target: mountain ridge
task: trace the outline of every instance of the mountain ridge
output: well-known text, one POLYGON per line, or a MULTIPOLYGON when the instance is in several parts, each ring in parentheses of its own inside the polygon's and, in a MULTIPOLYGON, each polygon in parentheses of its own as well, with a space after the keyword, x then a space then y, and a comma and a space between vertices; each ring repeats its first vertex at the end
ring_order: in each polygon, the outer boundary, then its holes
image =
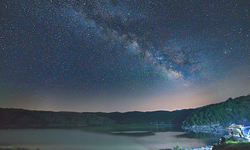
POLYGON ((198 132, 202 131, 207 130, 207 131, 220 129, 231 124, 231 123, 246 124, 250 123, 250 101, 250 95, 245 96, 241 96, 233 99, 231 98, 223 102, 208 105, 192 109, 186 109, 171 111, 166 111, 162 110, 141 112, 142 111, 116 112, 79 112, 61 111, 57 112, 51 111, 31 110, 8 108, 0 108, 0 128, 4 129, 5 128, 65 128, 72 127, 95 126, 131 125, 159 125, 171 127, 176 126, 181 127, 187 130, 192 130, 198 132))

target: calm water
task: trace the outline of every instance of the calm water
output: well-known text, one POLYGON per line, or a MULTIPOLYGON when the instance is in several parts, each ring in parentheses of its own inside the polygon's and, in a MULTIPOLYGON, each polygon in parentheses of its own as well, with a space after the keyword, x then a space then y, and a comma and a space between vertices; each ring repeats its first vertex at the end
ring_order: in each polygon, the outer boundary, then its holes
POLYGON ((217 141, 219 137, 215 137, 208 134, 188 134, 184 132, 168 131, 149 132, 143 131, 125 131, 91 132, 80 130, 58 129, 12 129, 10 130, 0 130, 0 146, 14 146, 32 149, 34 150, 38 148, 41 150, 153 150, 163 148, 172 148, 176 146, 178 141, 182 148, 195 147, 199 147, 207 145, 209 143, 217 141))

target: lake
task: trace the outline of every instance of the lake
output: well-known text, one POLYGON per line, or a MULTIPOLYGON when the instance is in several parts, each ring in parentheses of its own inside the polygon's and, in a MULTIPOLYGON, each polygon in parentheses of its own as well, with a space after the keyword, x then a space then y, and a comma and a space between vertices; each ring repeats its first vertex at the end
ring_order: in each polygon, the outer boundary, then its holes
POLYGON ((154 150, 164 148, 172 148, 176 146, 178 142, 182 148, 198 147, 205 146, 209 143, 218 141, 218 140, 221 135, 215 136, 208 134, 201 133, 197 134, 193 133, 192 134, 186 133, 182 131, 154 131, 144 130, 132 131, 122 131, 90 132, 85 130, 75 129, 10 129, 6 130, 0 130, 0 146, 13 146, 17 147, 28 148, 32 150, 39 148, 39 150, 154 150))

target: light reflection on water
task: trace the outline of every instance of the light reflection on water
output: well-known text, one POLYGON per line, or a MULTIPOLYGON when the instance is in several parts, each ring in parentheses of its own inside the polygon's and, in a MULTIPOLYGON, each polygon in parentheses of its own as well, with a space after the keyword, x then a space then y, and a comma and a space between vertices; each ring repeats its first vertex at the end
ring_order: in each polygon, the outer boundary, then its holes
POLYGON ((8 146, 8 145, 26 148, 34 149, 38 148, 41 150, 153 150, 163 148, 172 148, 176 146, 178 141, 182 148, 197 147, 205 146, 210 143, 215 141, 219 139, 212 136, 213 137, 204 137, 203 139, 189 138, 185 132, 174 131, 160 132, 147 131, 143 132, 140 129, 140 132, 120 132, 114 131, 113 133, 107 132, 103 133, 95 132, 89 132, 81 130, 59 129, 13 129, 11 130, 0 130, 0 146, 8 146))

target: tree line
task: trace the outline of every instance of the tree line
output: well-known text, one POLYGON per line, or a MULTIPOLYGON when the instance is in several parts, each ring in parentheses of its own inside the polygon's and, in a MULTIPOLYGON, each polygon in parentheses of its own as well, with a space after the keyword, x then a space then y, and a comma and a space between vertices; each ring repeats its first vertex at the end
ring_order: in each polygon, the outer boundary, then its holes
POLYGON ((202 107, 196 110, 191 114, 183 121, 183 125, 185 126, 202 125, 220 124, 224 126, 227 126, 233 123, 238 124, 248 124, 249 126, 250 120, 250 94, 246 96, 244 96, 238 97, 234 99, 230 98, 227 101, 216 104, 213 104, 202 107))

